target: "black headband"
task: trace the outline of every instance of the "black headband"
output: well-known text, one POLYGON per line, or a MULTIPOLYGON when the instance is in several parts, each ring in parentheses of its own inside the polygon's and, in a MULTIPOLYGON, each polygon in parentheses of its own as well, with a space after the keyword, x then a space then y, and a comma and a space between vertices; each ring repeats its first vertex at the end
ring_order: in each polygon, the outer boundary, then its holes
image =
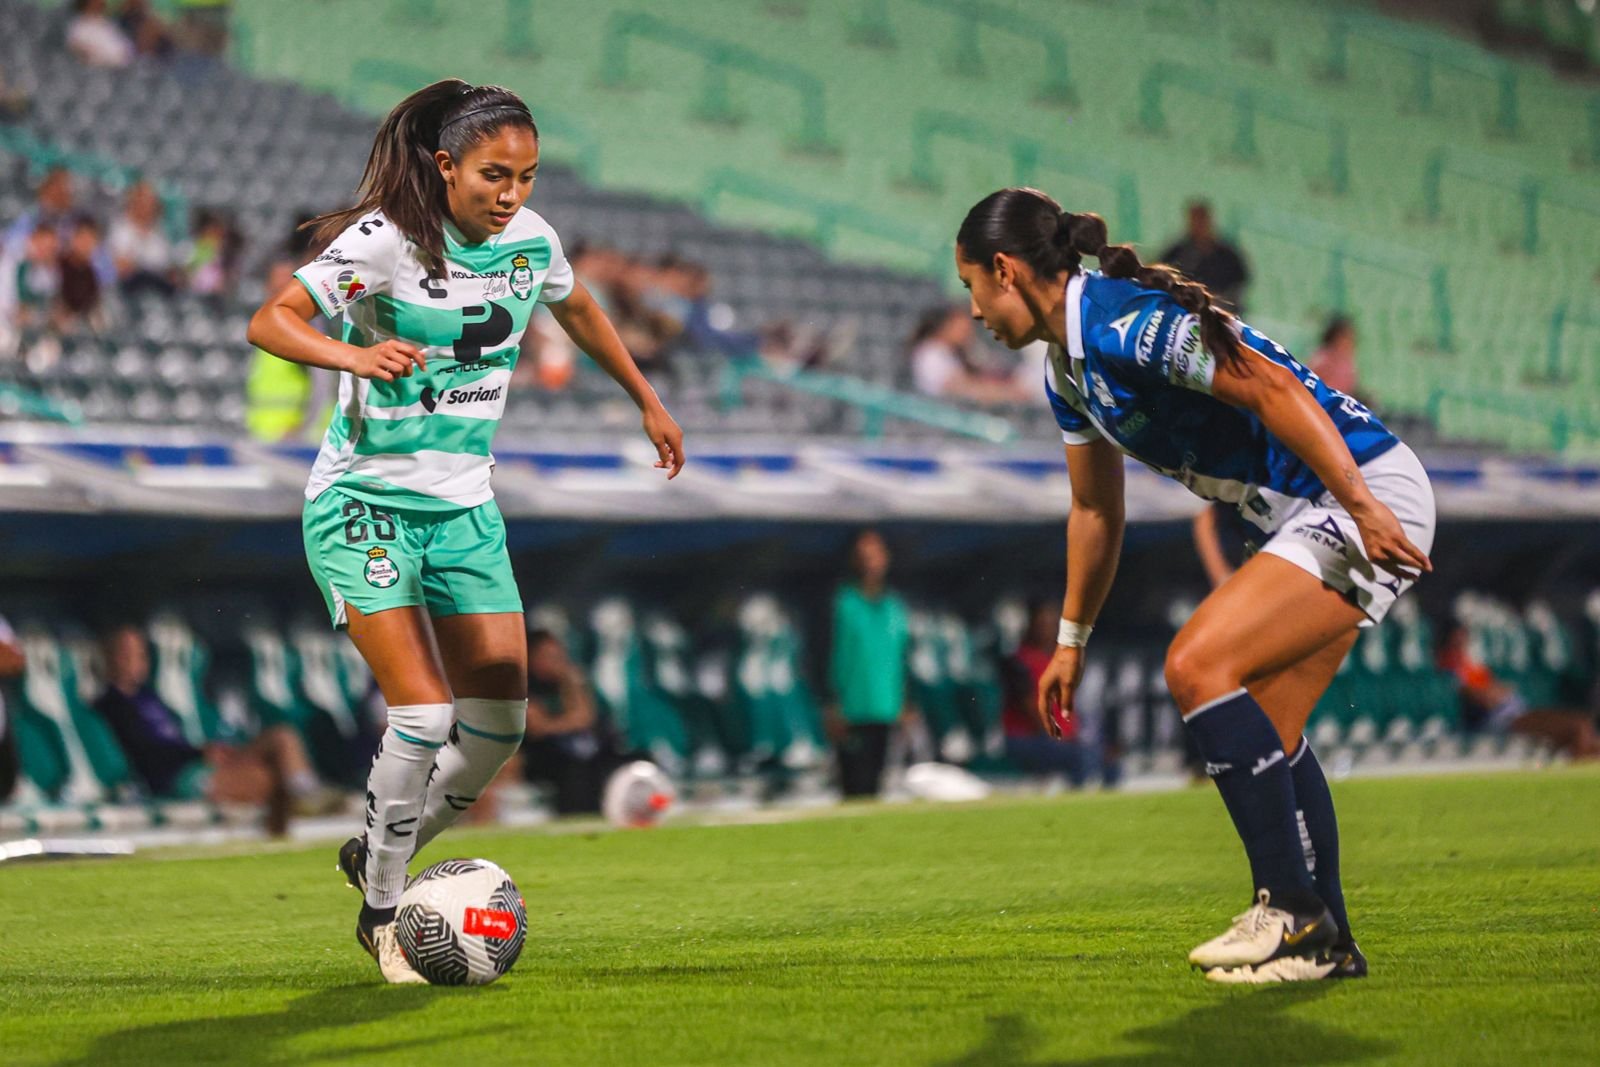
POLYGON ((440 134, 450 126, 478 114, 491 111, 502 110, 514 111, 526 116, 531 124, 532 120, 531 113, 527 107, 518 103, 504 102, 498 102, 469 109, 442 124, 440 128, 440 134))

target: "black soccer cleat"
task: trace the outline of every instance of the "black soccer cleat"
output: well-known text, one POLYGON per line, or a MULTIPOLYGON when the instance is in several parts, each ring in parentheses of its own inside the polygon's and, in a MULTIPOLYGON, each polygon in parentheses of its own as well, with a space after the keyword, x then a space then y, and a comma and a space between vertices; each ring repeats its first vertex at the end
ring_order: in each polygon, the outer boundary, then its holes
POLYGON ((1334 962, 1334 968, 1326 977, 1334 979, 1357 979, 1366 978, 1368 974, 1368 962, 1355 943, 1352 941, 1345 944, 1336 945, 1325 955, 1334 962))
POLYGON ((365 893, 366 889, 366 878, 365 871, 368 855, 368 849, 365 834, 348 840, 339 850, 337 867, 346 877, 348 885, 365 893))
POLYGON ((1324 980, 1364 978, 1367 974, 1367 962, 1356 946, 1352 943, 1346 946, 1331 947, 1312 956, 1280 956, 1261 964, 1235 967, 1217 967, 1205 971, 1206 980, 1221 984, 1270 984, 1324 980))
POLYGON ((376 909, 363 902, 358 918, 356 929, 356 935, 358 942, 365 951, 375 959, 379 958, 379 938, 380 928, 390 927, 394 921, 396 908, 376 909))

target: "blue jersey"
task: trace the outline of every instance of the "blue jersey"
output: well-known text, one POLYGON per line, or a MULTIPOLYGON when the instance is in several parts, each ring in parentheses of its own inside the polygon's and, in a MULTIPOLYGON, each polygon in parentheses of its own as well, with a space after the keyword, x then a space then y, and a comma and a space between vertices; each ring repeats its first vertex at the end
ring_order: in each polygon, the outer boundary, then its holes
MULTIPOLYGON (((1274 530, 1287 503, 1321 497, 1327 490, 1315 473, 1251 413, 1211 396, 1217 360, 1201 343, 1199 319, 1165 293, 1095 272, 1080 272, 1069 279, 1066 296, 1067 350, 1051 345, 1046 362, 1046 390, 1065 441, 1078 445, 1101 437, 1159 473, 1176 479, 1202 498, 1233 503, 1258 527, 1274 530)), ((1279 345, 1248 326, 1240 327, 1241 343, 1293 373, 1330 417, 1360 466, 1398 445, 1398 440, 1362 403, 1329 387, 1279 345)))

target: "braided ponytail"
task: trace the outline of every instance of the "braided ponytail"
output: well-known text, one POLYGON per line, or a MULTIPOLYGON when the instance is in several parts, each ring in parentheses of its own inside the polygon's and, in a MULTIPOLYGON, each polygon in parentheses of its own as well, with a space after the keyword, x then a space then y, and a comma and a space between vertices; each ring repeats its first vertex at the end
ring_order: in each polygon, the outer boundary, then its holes
POLYGON ((1072 247, 1081 255, 1092 255, 1099 261, 1101 271, 1106 277, 1129 280, 1142 288, 1166 292, 1185 310, 1198 316, 1202 345, 1222 362, 1231 363, 1240 359, 1234 315, 1216 305, 1214 297, 1206 287, 1189 279, 1172 267, 1164 264, 1144 265, 1132 245, 1107 243, 1107 231, 1104 219, 1093 213, 1062 213, 1061 230, 1071 234, 1072 247))
POLYGON ((994 255, 1003 252, 1024 261, 1043 279, 1079 272, 1084 255, 1096 258, 1104 276, 1132 281, 1140 287, 1165 292, 1199 320, 1202 344, 1221 362, 1237 365, 1240 360, 1234 315, 1218 306, 1209 290, 1167 265, 1144 265, 1132 245, 1108 243, 1107 224, 1098 214, 1065 212, 1053 198, 1033 188, 1009 188, 989 195, 970 210, 958 231, 957 244, 970 262, 992 263, 994 255))

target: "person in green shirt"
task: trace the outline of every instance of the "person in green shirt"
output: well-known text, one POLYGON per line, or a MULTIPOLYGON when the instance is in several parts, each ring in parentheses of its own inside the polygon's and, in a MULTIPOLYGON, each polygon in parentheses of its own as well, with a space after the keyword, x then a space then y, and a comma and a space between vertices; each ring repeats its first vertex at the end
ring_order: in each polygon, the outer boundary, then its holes
POLYGON ((877 795, 886 764, 891 727, 908 715, 906 700, 906 664, 909 639, 908 613, 903 600, 886 586, 891 556, 883 537, 874 529, 859 531, 852 543, 850 557, 851 579, 839 587, 834 599, 832 627, 830 726, 838 751, 842 792, 848 797, 877 795))

